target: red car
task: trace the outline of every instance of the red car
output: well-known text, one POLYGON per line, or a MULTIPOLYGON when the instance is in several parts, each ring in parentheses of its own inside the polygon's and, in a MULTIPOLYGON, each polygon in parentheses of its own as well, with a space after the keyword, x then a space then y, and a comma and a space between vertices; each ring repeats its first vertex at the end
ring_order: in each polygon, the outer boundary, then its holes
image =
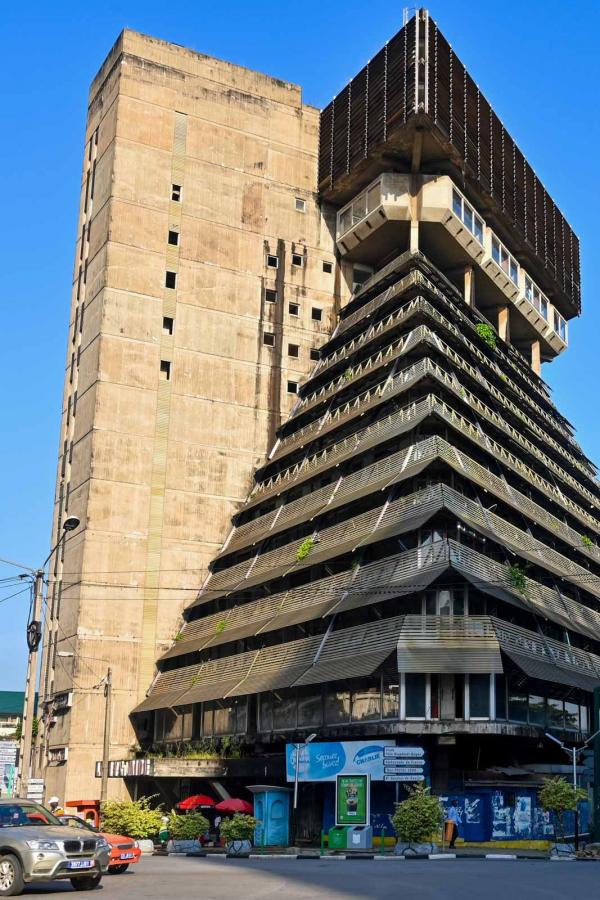
POLYGON ((59 820, 64 824, 73 827, 85 828, 95 833, 100 833, 109 844, 111 848, 108 873, 113 874, 121 874, 127 870, 130 865, 138 862, 142 854, 137 841, 128 837, 102 832, 89 822, 76 815, 61 815, 59 820))

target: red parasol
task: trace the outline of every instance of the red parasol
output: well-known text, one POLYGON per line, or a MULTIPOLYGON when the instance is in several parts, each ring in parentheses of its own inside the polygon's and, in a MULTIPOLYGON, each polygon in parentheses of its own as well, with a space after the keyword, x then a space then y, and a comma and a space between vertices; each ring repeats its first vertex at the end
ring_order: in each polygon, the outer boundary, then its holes
POLYGON ((193 795, 183 800, 176 804, 177 809, 182 810, 187 810, 205 807, 215 807, 215 802, 210 796, 200 794, 198 795, 193 795))
POLYGON ((254 811, 253 809, 253 805, 247 801, 242 799, 229 798, 218 803, 215 807, 215 811, 226 813, 242 813, 252 815, 254 811))

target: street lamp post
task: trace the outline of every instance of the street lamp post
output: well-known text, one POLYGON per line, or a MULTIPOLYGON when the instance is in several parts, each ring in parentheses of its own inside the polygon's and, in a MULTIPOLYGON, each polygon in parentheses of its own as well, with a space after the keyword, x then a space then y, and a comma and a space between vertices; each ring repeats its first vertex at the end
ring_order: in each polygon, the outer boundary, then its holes
POLYGON ((61 536, 44 561, 41 567, 36 569, 11 563, 25 570, 28 576, 33 576, 33 600, 31 617, 27 627, 28 660, 25 689, 23 716, 19 749, 19 767, 16 786, 16 796, 27 798, 29 784, 33 738, 33 726, 38 669, 38 651, 42 632, 41 628, 45 567, 68 533, 76 529, 81 522, 77 516, 70 516, 65 519, 61 536))
MULTIPOLYGON (((569 747, 559 739, 549 733, 545 733, 545 736, 556 744, 570 757, 572 764, 572 776, 574 793, 577 791, 577 755, 583 751, 595 738, 600 733, 600 729, 593 734, 579 747, 575 746, 569 747)), ((575 849, 579 850, 579 818, 578 807, 576 803, 574 814, 575 818, 574 837, 575 849)))
POLYGON ((297 817, 298 795, 299 767, 299 762, 300 748, 309 744, 317 737, 316 733, 312 733, 302 743, 295 743, 294 747, 295 751, 294 782, 293 807, 294 835, 294 842, 296 841, 297 835, 297 817))

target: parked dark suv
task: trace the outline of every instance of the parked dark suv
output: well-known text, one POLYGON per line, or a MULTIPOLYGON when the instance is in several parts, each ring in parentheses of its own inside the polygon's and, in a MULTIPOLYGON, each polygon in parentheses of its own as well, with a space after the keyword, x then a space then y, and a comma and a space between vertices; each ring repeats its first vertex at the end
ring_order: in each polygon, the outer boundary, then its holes
POLYGON ((79 829, 63 825, 52 813, 32 801, 15 799, 0 799, 0 897, 21 895, 26 884, 52 881, 59 879, 69 879, 75 890, 92 890, 99 884, 103 873, 107 871, 110 854, 110 846, 101 835, 85 834, 79 829))

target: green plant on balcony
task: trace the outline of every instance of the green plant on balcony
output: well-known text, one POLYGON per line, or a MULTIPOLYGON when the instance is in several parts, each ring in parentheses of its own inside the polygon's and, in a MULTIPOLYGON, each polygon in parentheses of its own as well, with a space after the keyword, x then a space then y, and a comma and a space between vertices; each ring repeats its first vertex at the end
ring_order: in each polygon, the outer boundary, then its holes
POLYGON ((218 634, 222 634, 225 630, 227 626, 227 623, 225 619, 220 619, 216 624, 215 629, 215 633, 218 634))
POLYGON ((183 633, 184 632, 180 631, 173 637, 174 642, 178 642, 182 640, 183 638, 183 633))
POLYGON ((480 338, 492 349, 496 349, 497 337, 496 333, 492 327, 485 323, 480 323, 476 325, 476 330, 480 338))
POLYGON ((314 538, 311 536, 304 540, 298 549, 296 555, 296 561, 300 562, 306 559, 312 550, 314 545, 314 538))
POLYGON ((351 381, 354 376, 353 370, 349 367, 344 371, 343 376, 344 380, 348 382, 351 381))
POLYGON ((594 545, 594 544, 591 538, 587 535, 582 535, 581 539, 583 544, 585 548, 589 550, 590 548, 591 550, 594 545))
POLYGON ((198 684, 201 678, 201 676, 199 672, 192 677, 191 682, 190 681, 191 686, 194 686, 198 684))
POLYGON ((526 589, 526 575, 522 568, 517 564, 513 564, 509 566, 508 571, 509 579, 512 586, 514 588, 521 593, 524 594, 526 589))

